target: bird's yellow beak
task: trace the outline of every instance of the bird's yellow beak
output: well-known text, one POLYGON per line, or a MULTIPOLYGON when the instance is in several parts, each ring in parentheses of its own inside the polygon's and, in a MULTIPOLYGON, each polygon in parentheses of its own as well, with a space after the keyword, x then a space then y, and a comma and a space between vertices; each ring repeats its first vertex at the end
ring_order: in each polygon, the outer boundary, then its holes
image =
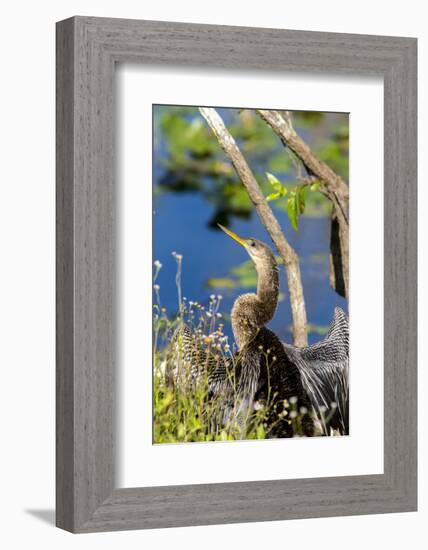
POLYGON ((246 241, 239 237, 237 234, 230 230, 220 224, 217 224, 219 228, 223 231, 230 237, 238 243, 245 248, 246 248, 246 241))

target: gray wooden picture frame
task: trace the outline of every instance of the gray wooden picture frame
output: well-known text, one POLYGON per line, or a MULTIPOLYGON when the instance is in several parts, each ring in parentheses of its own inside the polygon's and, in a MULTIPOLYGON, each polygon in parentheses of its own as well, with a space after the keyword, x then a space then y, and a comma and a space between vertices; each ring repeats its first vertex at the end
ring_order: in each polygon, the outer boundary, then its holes
POLYGON ((343 34, 82 17, 74 17, 57 23, 57 405, 56 488, 57 526, 73 532, 85 532, 273 520, 376 513, 415 511, 417 506, 417 462, 416 281, 417 253, 416 228, 417 112, 416 39, 410 38, 343 34), (384 276, 384 473, 378 475, 118 489, 114 484, 115 452, 115 324, 115 201, 114 162, 114 71, 116 62, 278 72, 289 71, 381 76, 384 80, 384 249, 385 253, 384 276))

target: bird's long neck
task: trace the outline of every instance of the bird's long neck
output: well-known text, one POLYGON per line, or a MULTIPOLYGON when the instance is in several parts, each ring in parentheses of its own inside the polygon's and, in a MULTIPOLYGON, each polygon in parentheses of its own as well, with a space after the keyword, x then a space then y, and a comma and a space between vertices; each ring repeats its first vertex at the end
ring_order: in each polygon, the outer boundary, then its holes
POLYGON ((265 263, 256 267, 258 274, 257 297, 259 300, 262 307, 263 314, 261 317, 261 321, 263 325, 270 321, 273 317, 277 306, 279 291, 279 278, 278 267, 275 260, 269 264, 265 263))
POLYGON ((272 254, 272 261, 260 263, 255 265, 258 275, 257 294, 245 294, 238 297, 232 309, 232 327, 236 342, 241 349, 256 337, 260 329, 266 325, 273 317, 277 306, 279 289, 279 282, 278 267, 272 254))

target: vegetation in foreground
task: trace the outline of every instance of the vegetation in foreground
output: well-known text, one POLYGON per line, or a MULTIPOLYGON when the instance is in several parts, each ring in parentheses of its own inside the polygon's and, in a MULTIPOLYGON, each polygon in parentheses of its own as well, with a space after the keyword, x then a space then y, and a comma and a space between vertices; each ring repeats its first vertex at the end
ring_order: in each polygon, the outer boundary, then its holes
MULTIPOLYGON (((238 402, 234 403, 233 412, 225 418, 225 404, 222 392, 214 397, 210 393, 208 360, 201 367, 197 377, 192 376, 180 332, 184 324, 189 328, 195 341, 210 356, 222 361, 229 360, 228 382, 233 389, 236 382, 236 349, 228 343, 228 339, 223 332, 223 318, 220 309, 222 299, 221 295, 211 295, 207 306, 191 301, 181 296, 181 280, 182 256, 173 252, 177 265, 176 281, 178 300, 178 312, 170 317, 161 303, 160 286, 155 282, 162 266, 159 261, 155 261, 154 288, 155 299, 153 325, 154 329, 153 380, 153 443, 165 443, 267 439, 273 426, 267 422, 275 396, 269 394, 265 402, 257 402, 250 414, 242 412, 238 402)), ((292 398, 284 402, 283 414, 293 426, 293 430, 297 437, 302 436, 301 418, 308 410, 297 410, 297 399, 292 398)))

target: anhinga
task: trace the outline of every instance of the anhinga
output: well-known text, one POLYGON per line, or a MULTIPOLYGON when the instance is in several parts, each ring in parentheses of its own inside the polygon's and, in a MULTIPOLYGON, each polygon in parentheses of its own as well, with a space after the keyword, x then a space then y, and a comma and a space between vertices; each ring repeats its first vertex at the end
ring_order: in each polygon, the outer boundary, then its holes
POLYGON ((182 331, 185 354, 195 376, 200 372, 200 364, 208 365, 210 390, 213 395, 222 397, 224 405, 224 421, 237 412, 248 419, 256 403, 265 403, 269 400, 267 424, 269 437, 292 437, 295 433, 284 404, 291 401, 300 413, 300 430, 306 437, 314 434, 314 416, 322 433, 329 436, 332 428, 342 434, 348 434, 348 325, 346 315, 337 307, 333 321, 325 340, 303 349, 282 342, 266 325, 273 317, 278 303, 279 283, 278 266, 273 253, 266 244, 253 238, 244 239, 223 226, 219 226, 228 236, 245 248, 254 264, 258 275, 257 292, 240 295, 234 302, 231 314, 232 328, 235 340, 239 350, 231 361, 226 361, 215 355, 207 356, 205 351, 196 344, 191 332, 186 326, 182 331), (236 372, 235 388, 231 388, 228 372, 233 362, 236 372))
POLYGON ((313 434, 314 426, 309 411, 309 403, 297 366, 289 358, 280 340, 266 325, 273 317, 277 307, 279 290, 279 271, 275 256, 267 245, 253 238, 243 239, 225 227, 219 227, 246 250, 254 264, 258 274, 257 292, 244 294, 237 298, 232 306, 231 321, 235 341, 239 348, 239 356, 240 374, 238 382, 238 393, 243 393, 250 406, 255 402, 266 402, 269 396, 273 396, 273 402, 268 404, 269 415, 268 424, 271 428, 270 434, 274 437, 291 437, 293 433, 292 424, 287 416, 281 418, 284 411, 284 401, 294 398, 297 410, 306 410, 301 419, 303 433, 308 436, 313 434))

